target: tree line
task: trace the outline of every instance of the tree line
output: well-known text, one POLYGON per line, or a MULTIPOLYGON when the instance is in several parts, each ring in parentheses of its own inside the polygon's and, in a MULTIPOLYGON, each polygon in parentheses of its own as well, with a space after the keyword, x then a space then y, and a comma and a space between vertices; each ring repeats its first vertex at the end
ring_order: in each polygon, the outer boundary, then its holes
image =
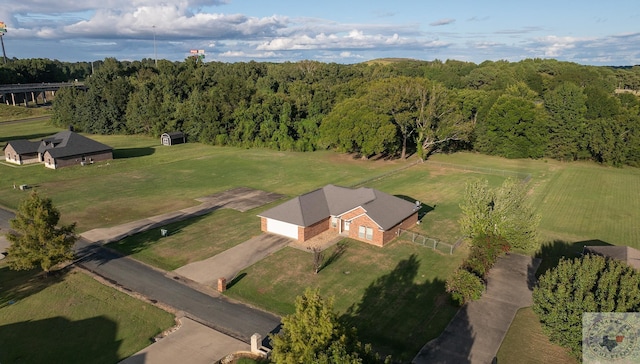
POLYGON ((633 91, 640 90, 640 66, 622 68, 587 66, 547 59, 529 59, 518 62, 489 61, 479 64, 450 60, 444 61, 382 60, 350 65, 309 61, 278 63, 202 63, 190 58, 182 62, 158 61, 157 68, 151 60, 123 62, 107 58, 91 73, 85 73, 88 92, 65 88, 56 94, 52 123, 64 127, 71 125, 84 132, 106 134, 143 134, 158 137, 162 132, 179 130, 186 133, 191 141, 220 145, 271 148, 281 150, 310 151, 328 148, 365 157, 378 156, 403 158, 413 154, 425 159, 432 153, 468 150, 511 158, 550 158, 567 161, 591 160, 610 165, 640 165, 640 99, 633 91))

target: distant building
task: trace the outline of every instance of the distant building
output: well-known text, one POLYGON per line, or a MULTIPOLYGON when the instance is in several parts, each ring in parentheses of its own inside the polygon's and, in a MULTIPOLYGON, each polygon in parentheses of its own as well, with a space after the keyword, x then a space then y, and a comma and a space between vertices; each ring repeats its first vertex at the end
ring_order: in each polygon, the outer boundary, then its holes
POLYGON ((170 133, 163 133, 161 136, 161 144, 164 145, 169 146, 179 144, 186 143, 186 137, 184 133, 182 132, 172 132, 170 133))
POLYGON ((618 260, 623 262, 640 271, 640 251, 631 247, 625 246, 585 246, 583 249, 583 254, 593 254, 603 256, 609 258, 618 260))
POLYGON ((109 160, 113 159, 113 148, 71 131, 67 130, 61 132, 37 142, 25 140, 17 140, 9 141, 4 148, 5 160, 8 162, 20 165, 34 163, 44 163, 45 167, 53 169, 74 165, 81 165, 88 164, 99 161, 109 160))

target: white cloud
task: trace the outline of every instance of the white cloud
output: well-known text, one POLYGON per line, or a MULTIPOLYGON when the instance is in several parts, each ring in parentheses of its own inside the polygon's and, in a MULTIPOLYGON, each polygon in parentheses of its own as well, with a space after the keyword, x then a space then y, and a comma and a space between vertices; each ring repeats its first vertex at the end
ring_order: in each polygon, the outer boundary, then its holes
POLYGON ((436 21, 429 24, 431 26, 440 26, 447 25, 451 24, 455 22, 455 19, 450 18, 446 18, 444 19, 440 19, 436 21))

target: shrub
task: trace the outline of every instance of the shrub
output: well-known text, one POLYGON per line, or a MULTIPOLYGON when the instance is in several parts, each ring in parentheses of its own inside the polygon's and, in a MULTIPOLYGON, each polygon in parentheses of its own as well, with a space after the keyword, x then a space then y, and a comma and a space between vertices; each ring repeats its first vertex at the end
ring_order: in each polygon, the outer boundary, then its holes
POLYGON ((640 308, 640 273, 625 263, 599 256, 588 255, 583 258, 578 258, 571 260, 561 260, 557 267, 551 269, 541 276, 538 285, 533 292, 533 310, 541 321, 544 330, 552 342, 568 348, 576 358, 580 358, 582 341, 582 313, 587 312, 637 312, 640 308))
POLYGON ((469 256, 461 266, 481 278, 485 280, 489 271, 494 265, 498 257, 509 251, 510 247, 509 243, 504 238, 490 234, 482 234, 473 239, 471 250, 469 256))
POLYGON ((485 288, 484 283, 481 278, 465 269, 459 267, 450 278, 446 282, 446 291, 451 294, 452 298, 461 305, 473 300, 476 300, 480 298, 485 288))

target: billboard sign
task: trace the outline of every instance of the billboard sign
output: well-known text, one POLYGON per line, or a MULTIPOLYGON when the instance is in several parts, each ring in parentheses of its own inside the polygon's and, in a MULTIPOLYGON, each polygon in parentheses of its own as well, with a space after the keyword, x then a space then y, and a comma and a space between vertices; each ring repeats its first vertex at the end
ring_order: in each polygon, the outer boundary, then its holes
POLYGON ((2 35, 6 33, 7 31, 6 26, 4 22, 0 22, 0 35, 2 35))

